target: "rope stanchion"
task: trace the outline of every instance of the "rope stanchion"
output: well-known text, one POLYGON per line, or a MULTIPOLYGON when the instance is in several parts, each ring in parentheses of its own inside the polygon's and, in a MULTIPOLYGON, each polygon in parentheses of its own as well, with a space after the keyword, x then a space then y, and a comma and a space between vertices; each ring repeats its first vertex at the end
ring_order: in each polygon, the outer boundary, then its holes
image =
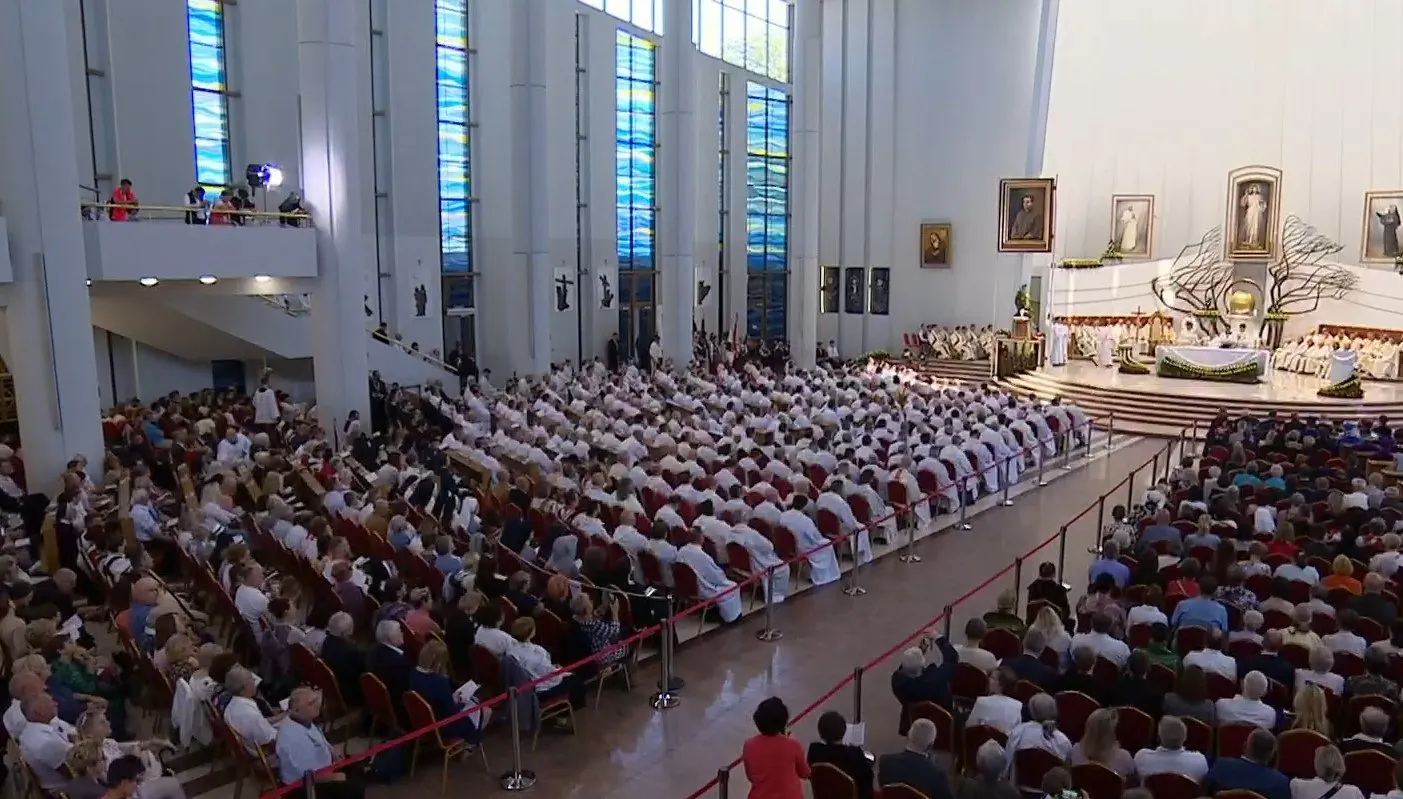
POLYGON ((862 709, 862 693, 864 668, 858 665, 853 672, 853 711, 852 716, 854 724, 861 724, 863 716, 862 709))
POLYGON ((848 596, 864 596, 868 591, 860 585, 859 576, 861 561, 857 543, 857 531, 848 537, 849 548, 853 559, 853 565, 849 575, 849 584, 843 588, 843 593, 848 596))
POLYGON ((1038 443, 1036 452, 1037 456, 1037 461, 1038 475, 1037 486, 1040 488, 1048 485, 1044 475, 1044 462, 1046 459, 1046 455, 1041 448, 1041 443, 1038 443))
POLYGON ((906 515, 907 539, 905 551, 897 559, 903 563, 918 563, 922 562, 921 556, 915 553, 914 548, 917 531, 917 517, 914 506, 909 506, 898 512, 906 515))
POLYGON ((1125 507, 1129 509, 1134 507, 1134 495, 1136 479, 1141 467, 1138 467, 1130 472, 1126 480, 1126 496, 1125 507))
POLYGON ((316 795, 316 784, 313 778, 313 772, 309 770, 304 772, 303 779, 304 790, 303 795, 306 799, 315 799, 316 795))
POLYGON ((1059 529, 1059 546, 1057 566, 1057 571, 1059 579, 1065 581, 1065 563, 1068 527, 1064 526, 1059 529))
POLYGON ((764 627, 756 633, 756 638, 762 641, 771 642, 783 639, 783 633, 775 625, 773 616, 775 601, 775 572, 778 567, 772 566, 767 569, 765 575, 765 592, 764 627))
POLYGON ((1107 453, 1111 450, 1113 445, 1114 431, 1114 425, 1115 417, 1113 409, 1109 414, 1107 430, 1106 445, 1107 453))
POLYGON ((716 781, 719 799, 728 799, 729 795, 729 784, 730 768, 723 768, 718 770, 716 781))
POLYGON ((1021 596, 1023 561, 1021 556, 1014 559, 1014 595, 1016 600, 1021 596))
POLYGON ((1009 478, 1012 470, 1008 467, 1012 465, 1014 456, 1011 455, 1004 460, 1004 467, 1002 475, 1003 491, 1003 495, 999 505, 1003 507, 1010 507, 1014 504, 1010 497, 1010 490, 1013 480, 1009 478))
POLYGON ((509 718, 511 730, 512 750, 512 769, 501 776, 500 783, 501 788, 511 792, 528 790, 536 784, 536 773, 523 768, 521 744, 520 694, 525 690, 534 691, 534 688, 513 687, 508 691, 509 718))
POLYGON ((1062 467, 1065 470, 1069 468, 1071 452, 1074 448, 1074 436, 1070 430, 1063 434, 1062 449, 1063 462, 1062 467))
POLYGON ((656 710, 672 709, 681 701, 675 692, 675 681, 672 673, 673 665, 675 630, 674 612, 674 600, 670 595, 667 599, 667 616, 661 624, 659 653, 660 673, 657 692, 651 696, 649 702, 651 707, 656 710))
POLYGON ((1093 431, 1091 422, 1088 420, 1083 428, 1085 443, 1083 458, 1090 458, 1092 453, 1092 447, 1093 431))
POLYGON ((1101 495, 1097 501, 1097 521, 1095 531, 1098 546, 1100 538, 1105 527, 1105 509, 1106 495, 1101 495))
POLYGON ((1158 451, 1153 455, 1148 487, 1153 488, 1158 481, 1160 453, 1158 451))

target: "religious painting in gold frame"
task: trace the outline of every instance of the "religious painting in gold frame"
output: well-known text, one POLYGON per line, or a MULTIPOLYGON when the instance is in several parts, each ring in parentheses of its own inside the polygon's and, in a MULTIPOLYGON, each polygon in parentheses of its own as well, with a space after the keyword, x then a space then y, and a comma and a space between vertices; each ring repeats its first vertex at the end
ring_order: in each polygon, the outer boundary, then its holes
POLYGON ((1236 261, 1270 261, 1279 254, 1281 207, 1281 170, 1271 166, 1253 165, 1236 169, 1229 173, 1228 183, 1227 214, 1224 240, 1225 258, 1236 261))
POLYGON ((1044 253, 1052 251, 1055 193, 1055 180, 1050 178, 1010 178, 1000 180, 999 224, 998 252, 1044 253))
POLYGON ((1121 195, 1112 195, 1111 235, 1109 239, 1124 260, 1142 260, 1150 258, 1153 250, 1154 218, 1154 195, 1121 195))
POLYGON ((1371 191, 1365 193, 1361 242, 1360 263, 1384 264, 1395 265, 1400 252, 1400 225, 1403 221, 1399 208, 1403 208, 1403 190, 1388 191, 1371 191))
POLYGON ((952 225, 948 223, 927 222, 920 225, 920 238, 921 268, 948 268, 952 265, 951 260, 952 225))

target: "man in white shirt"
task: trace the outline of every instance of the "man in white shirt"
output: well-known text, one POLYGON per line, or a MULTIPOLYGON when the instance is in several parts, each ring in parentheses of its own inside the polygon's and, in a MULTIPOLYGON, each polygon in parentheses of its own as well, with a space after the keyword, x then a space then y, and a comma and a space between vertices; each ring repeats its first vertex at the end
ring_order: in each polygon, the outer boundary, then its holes
POLYGON ((221 464, 232 465, 248 458, 251 445, 250 440, 239 431, 237 427, 230 425, 227 430, 226 435, 217 445, 216 458, 221 464))
POLYGON ((499 659, 504 658, 516 640, 508 633, 499 628, 502 618, 501 612, 496 603, 489 603, 481 608, 479 612, 480 625, 476 631, 473 643, 486 649, 499 659))
POLYGON ((41 692, 29 697, 22 705, 24 716, 28 723, 24 726, 19 739, 20 754, 26 763, 33 768, 43 788, 47 791, 56 791, 68 782, 60 773, 76 733, 72 726, 57 718, 57 707, 55 701, 46 693, 41 692))
POLYGON ((11 703, 3 716, 3 724, 11 739, 18 740, 28 722, 24 715, 23 704, 29 698, 45 692, 45 683, 41 676, 32 671, 21 671, 13 676, 8 683, 12 699, 11 703))
POLYGON ((224 712, 224 720, 242 739, 251 752, 274 741, 277 735, 273 722, 264 716, 254 698, 257 684, 251 672, 240 666, 236 666, 227 673, 224 686, 231 698, 224 712))
POLYGON ((1128 660, 1131 651, 1126 643, 1110 635, 1111 618, 1103 613, 1098 613, 1093 616, 1091 633, 1079 633, 1072 638, 1070 650, 1074 651, 1081 647, 1088 647, 1099 657, 1105 658, 1119 668, 1123 668, 1128 660))
POLYGON ((239 584, 234 593, 235 604, 241 615, 256 631, 262 629, 264 617, 270 601, 263 589, 264 573, 262 566, 256 562, 248 566, 235 567, 235 573, 242 572, 239 584))
POLYGON ((1368 510, 1369 504, 1369 495, 1367 491, 1368 485, 1364 479, 1357 478, 1351 481, 1352 491, 1343 497, 1343 509, 1357 508, 1363 510, 1368 510))
POLYGON ((1210 628, 1208 632, 1206 647, 1189 653, 1183 659, 1183 667, 1197 666, 1206 672, 1215 672, 1234 682, 1237 676, 1237 665, 1234 659, 1222 651, 1224 644, 1224 634, 1216 628, 1210 628))
POLYGON ((131 492, 131 500, 130 515, 132 522, 134 534, 137 540, 144 543, 162 537, 162 522, 158 512, 150 500, 149 493, 144 489, 137 489, 131 492))
POLYGON ((982 638, 987 632, 987 626, 981 618, 976 617, 970 619, 965 626, 966 644, 953 647, 959 656, 960 662, 970 663, 987 674, 992 673, 998 667, 998 658, 991 652, 981 647, 982 638))
POLYGON ((1158 727, 1160 746, 1153 749, 1142 749, 1134 755, 1135 771, 1142 780, 1159 773, 1175 773, 1184 775, 1196 782, 1201 782, 1209 770, 1205 754, 1184 749, 1187 736, 1187 728, 1183 721, 1173 716, 1164 716, 1160 721, 1158 727))
MULTIPOLYGON (((1354 610, 1346 609, 1338 612, 1337 618, 1339 628, 1337 632, 1322 636, 1322 643, 1334 653, 1345 652, 1364 658, 1368 644, 1366 640, 1354 632, 1359 616, 1354 610)), ((1378 575, 1371 573, 1366 579, 1371 578, 1382 579, 1378 575)))
POLYGON ((1275 729, 1278 724, 1278 715, 1276 710, 1262 701, 1268 690, 1268 682, 1266 676, 1258 671, 1251 671, 1242 679, 1242 692, 1235 697, 1219 699, 1215 703, 1217 719, 1219 726, 1237 722, 1254 724, 1269 731, 1275 729))

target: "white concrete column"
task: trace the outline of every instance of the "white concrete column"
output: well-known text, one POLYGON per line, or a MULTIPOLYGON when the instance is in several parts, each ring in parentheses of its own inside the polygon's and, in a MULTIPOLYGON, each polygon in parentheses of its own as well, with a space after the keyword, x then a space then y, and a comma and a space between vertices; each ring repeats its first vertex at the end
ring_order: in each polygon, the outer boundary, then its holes
POLYGON ((15 278, 5 316, 10 370, 14 375, 27 476, 31 490, 49 493, 71 455, 82 453, 96 469, 102 458, 100 407, 82 225, 77 209, 79 180, 64 4, 33 0, 0 0, 0 213, 5 217, 15 278))
POLYGON ((363 16, 348 12, 347 4, 330 0, 297 0, 299 83, 301 99, 301 153, 303 193, 314 216, 317 234, 318 281, 311 309, 315 382, 319 417, 324 427, 339 433, 350 411, 357 410, 368 420, 368 332, 362 306, 368 254, 363 233, 366 210, 356 173, 361 144, 360 93, 357 84, 358 44, 366 38, 356 24, 363 16))
MULTIPOLYGON (((510 92, 513 126, 519 145, 513 148, 513 173, 525 188, 516 194, 513 212, 513 252, 517 259, 526 264, 525 284, 526 316, 529 321, 529 371, 538 374, 548 372, 551 355, 550 325, 554 309, 553 269, 550 258, 550 229, 548 201, 546 63, 548 0, 514 0, 511 6, 511 73, 510 92)), ((570 302, 574 304, 574 286, 569 286, 570 302)))
POLYGON ((665 34, 661 47, 659 102, 660 137, 658 182, 659 212, 657 236, 661 301, 659 333, 665 354, 683 368, 691 362, 693 318, 696 286, 693 254, 697 181, 696 128, 696 48, 692 41, 692 0, 667 0, 664 10, 665 34))
POLYGON ((818 130, 820 125, 822 80, 822 0, 796 0, 792 13, 792 54, 790 128, 791 132, 788 314, 788 336, 791 352, 797 368, 810 368, 814 366, 818 318, 818 290, 821 279, 819 261, 819 193, 820 151, 818 130))

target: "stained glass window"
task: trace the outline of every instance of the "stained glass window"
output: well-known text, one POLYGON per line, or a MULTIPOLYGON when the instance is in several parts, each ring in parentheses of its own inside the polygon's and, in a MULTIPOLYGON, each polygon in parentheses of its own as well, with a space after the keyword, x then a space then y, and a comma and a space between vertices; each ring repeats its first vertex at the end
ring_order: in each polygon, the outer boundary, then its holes
POLYGON ((747 271, 750 275, 747 305, 747 326, 749 335, 768 338, 783 337, 786 325, 787 295, 789 192, 789 99, 786 92, 750 81, 747 85, 746 142, 746 253, 747 271))
POLYGON ((619 270, 655 270, 656 177, 655 172, 656 138, 656 101, 655 92, 656 46, 652 42, 619 29, 616 41, 616 131, 617 250, 619 270))
POLYGON ((223 5, 217 0, 186 0, 194 142, 195 173, 197 182, 207 187, 225 187, 232 183, 230 158, 223 5))
POLYGON ((472 243, 468 93, 468 39, 466 0, 435 0, 438 187, 440 210, 441 266, 443 273, 464 274, 472 272, 472 243))

